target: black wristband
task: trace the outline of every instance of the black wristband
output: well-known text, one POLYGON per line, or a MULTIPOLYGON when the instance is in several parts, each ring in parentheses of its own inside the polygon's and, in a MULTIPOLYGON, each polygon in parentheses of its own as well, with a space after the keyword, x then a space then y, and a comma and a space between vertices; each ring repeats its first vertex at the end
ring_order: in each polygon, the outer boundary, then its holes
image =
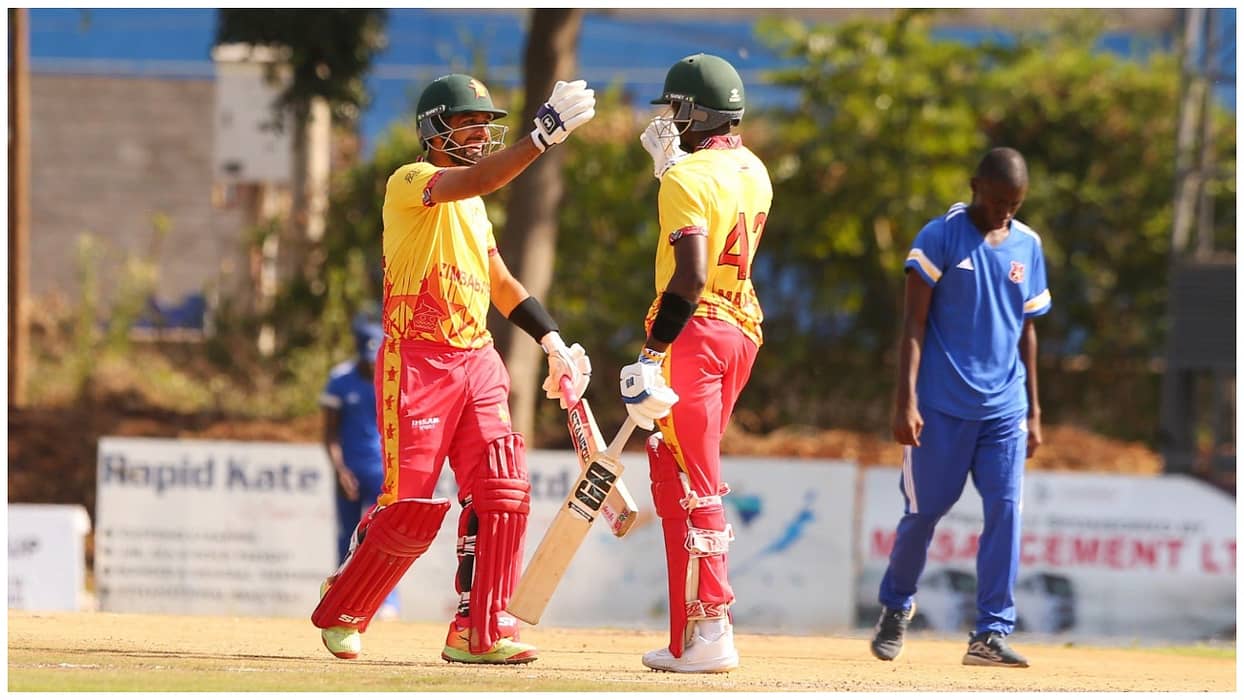
POLYGON ((662 294, 658 310, 652 325, 650 333, 653 339, 666 343, 672 343, 693 315, 696 308, 696 304, 677 294, 666 291, 662 294))
POLYGON ((533 296, 528 296, 513 309, 508 317, 511 322, 527 333, 538 342, 548 333, 558 331, 559 327, 540 302, 533 296))

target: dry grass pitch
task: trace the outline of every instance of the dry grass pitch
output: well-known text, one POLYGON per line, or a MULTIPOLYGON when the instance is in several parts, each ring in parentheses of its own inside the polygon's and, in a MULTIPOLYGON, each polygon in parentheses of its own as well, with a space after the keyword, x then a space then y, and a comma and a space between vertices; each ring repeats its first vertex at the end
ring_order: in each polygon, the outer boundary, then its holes
POLYGON ((1015 637, 1015 646, 1030 658, 1030 669, 990 669, 960 665, 965 642, 912 635, 902 657, 892 664, 873 660, 863 638, 767 636, 735 632, 743 663, 738 671, 717 675, 680 675, 652 672, 640 665, 641 654, 663 643, 663 635, 651 632, 530 628, 523 637, 541 647, 541 659, 529 665, 484 668, 445 663, 438 658, 446 625, 398 622, 376 623, 364 638, 364 655, 355 661, 335 660, 321 647, 317 632, 307 620, 69 613, 8 613, 9 691, 637 691, 1033 691, 1236 691, 1235 648, 1131 649, 1041 645, 1015 637))

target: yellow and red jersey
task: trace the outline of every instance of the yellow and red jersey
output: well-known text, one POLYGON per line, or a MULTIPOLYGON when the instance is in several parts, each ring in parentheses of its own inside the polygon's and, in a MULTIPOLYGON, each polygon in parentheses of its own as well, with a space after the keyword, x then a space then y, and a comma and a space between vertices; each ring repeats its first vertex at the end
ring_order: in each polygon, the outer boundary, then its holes
POLYGON ((751 280, 751 267, 772 201, 772 187, 766 167, 736 136, 718 136, 708 139, 707 145, 679 161, 662 176, 658 199, 660 235, 656 259, 656 297, 648 312, 645 325, 649 330, 659 307, 659 301, 675 270, 674 242, 685 235, 704 235, 707 239, 708 264, 706 285, 694 315, 727 322, 737 327, 759 345, 762 341, 761 325, 763 314, 751 280))
POLYGON ((388 180, 383 208, 384 329, 389 339, 429 341, 463 349, 484 347, 493 340, 485 325, 490 302, 489 257, 497 253, 493 230, 480 196, 444 203, 433 202, 430 193, 436 177, 443 169, 423 161, 400 166, 388 180))

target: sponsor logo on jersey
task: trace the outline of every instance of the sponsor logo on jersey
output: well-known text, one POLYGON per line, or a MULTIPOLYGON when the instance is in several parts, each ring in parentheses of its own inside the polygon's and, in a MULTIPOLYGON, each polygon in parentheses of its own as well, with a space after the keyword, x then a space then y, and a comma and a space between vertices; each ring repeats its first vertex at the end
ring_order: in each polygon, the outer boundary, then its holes
POLYGON ((431 417, 429 418, 420 418, 412 419, 412 428, 421 431, 433 430, 440 422, 440 417, 431 417))

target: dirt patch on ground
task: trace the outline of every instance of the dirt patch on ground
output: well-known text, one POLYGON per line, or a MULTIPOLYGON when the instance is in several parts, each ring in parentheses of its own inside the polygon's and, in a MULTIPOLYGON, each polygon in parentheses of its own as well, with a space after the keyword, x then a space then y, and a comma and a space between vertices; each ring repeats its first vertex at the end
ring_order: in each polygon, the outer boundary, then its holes
POLYGON ((189 691, 475 691, 760 691, 879 692, 1060 691, 1064 692, 1175 691, 1232 692, 1236 687, 1234 650, 1213 650, 1195 655, 1140 649, 1111 649, 1015 642, 1033 666, 1024 670, 961 666, 965 643, 913 634, 899 660, 888 664, 871 659, 864 637, 753 635, 736 629, 741 668, 726 674, 707 675, 655 673, 640 665, 641 654, 664 643, 664 633, 623 630, 533 628, 523 631, 524 639, 541 647, 541 657, 532 664, 512 667, 476 667, 445 663, 438 658, 444 638, 445 623, 386 622, 374 624, 365 636, 363 656, 347 663, 334 659, 320 646, 319 635, 307 620, 72 613, 38 614, 9 612, 9 691, 189 691))

